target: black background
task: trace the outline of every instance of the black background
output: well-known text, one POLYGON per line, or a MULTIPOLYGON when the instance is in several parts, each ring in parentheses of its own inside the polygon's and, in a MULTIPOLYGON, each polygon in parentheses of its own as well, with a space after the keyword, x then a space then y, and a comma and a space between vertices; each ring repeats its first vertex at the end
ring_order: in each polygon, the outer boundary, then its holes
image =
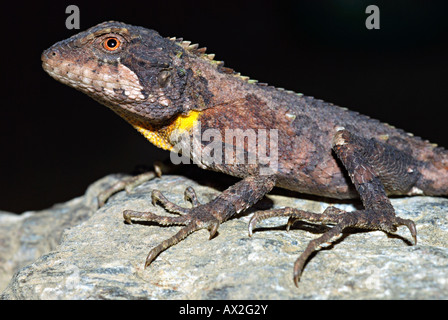
POLYGON ((167 158, 168 153, 154 147, 119 117, 81 93, 55 81, 41 69, 40 54, 45 48, 77 32, 65 29, 65 8, 71 4, 79 5, 82 30, 106 20, 117 20, 154 29, 164 36, 182 37, 206 47, 228 66, 254 79, 323 99, 382 120, 443 146, 448 146, 447 121, 448 80, 447 7, 442 1, 289 1, 153 1, 73 1, 33 2, 35 3, 11 2, 2 8, 0 47, 1 61, 0 166, 0 209, 18 213, 28 210, 42 209, 82 194, 90 183, 109 173, 130 172, 138 164, 151 164, 153 160, 167 158), (370 4, 378 5, 381 11, 381 30, 367 30, 365 26, 365 8, 370 4))

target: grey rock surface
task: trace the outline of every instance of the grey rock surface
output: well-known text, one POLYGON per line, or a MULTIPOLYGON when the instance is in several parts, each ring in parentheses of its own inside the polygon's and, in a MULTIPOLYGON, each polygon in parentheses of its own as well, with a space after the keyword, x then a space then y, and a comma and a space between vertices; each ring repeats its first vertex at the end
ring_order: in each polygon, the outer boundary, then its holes
MULTIPOLYGON (((321 212, 329 205, 325 202, 300 198, 295 194, 276 192, 260 202, 257 206, 220 226, 218 236, 208 241, 208 230, 196 232, 180 243, 160 254, 147 269, 142 268, 149 249, 175 233, 180 227, 161 227, 155 224, 143 222, 130 225, 123 222, 122 211, 128 209, 167 214, 163 209, 151 204, 150 192, 154 189, 161 190, 168 199, 183 206, 190 206, 183 200, 184 188, 190 185, 194 187, 201 202, 207 202, 219 193, 216 189, 204 186, 181 176, 170 175, 155 179, 136 188, 129 194, 121 192, 110 198, 106 205, 64 232, 59 245, 48 246, 49 252, 43 253, 38 259, 22 268, 16 273, 0 297, 4 299, 448 299, 448 199, 427 197, 396 198, 392 200, 398 215, 416 221, 419 245, 411 245, 412 238, 406 228, 400 228, 396 235, 388 235, 380 231, 347 233, 330 247, 320 250, 307 264, 298 288, 293 285, 292 272, 294 262, 310 240, 319 236, 326 228, 297 222, 289 232, 285 231, 286 218, 275 218, 261 223, 252 238, 248 237, 247 225, 251 215, 256 210, 286 206, 321 212)), ((75 200, 74 209, 83 201, 95 206, 91 193, 87 192, 85 197, 75 200)), ((71 211, 69 203, 49 210, 66 209, 65 215, 76 214, 76 210, 71 211)), ((354 205, 334 202, 337 207, 352 211, 354 205)), ((32 232, 21 230, 21 237, 34 237, 32 232)), ((101 186, 115 179, 107 177, 96 184, 101 186)), ((9 263, 8 257, 0 261, 1 269, 9 263)))
POLYGON ((20 215, 4 212, 0 212, 0 292, 4 290, 14 273, 22 267, 34 261, 43 254, 55 249, 60 242, 63 233, 66 229, 76 225, 87 219, 96 211, 97 207, 96 195, 108 185, 108 180, 114 179, 111 177, 99 181, 91 185, 83 196, 61 204, 57 204, 48 209, 40 211, 31 211, 25 212, 20 215))

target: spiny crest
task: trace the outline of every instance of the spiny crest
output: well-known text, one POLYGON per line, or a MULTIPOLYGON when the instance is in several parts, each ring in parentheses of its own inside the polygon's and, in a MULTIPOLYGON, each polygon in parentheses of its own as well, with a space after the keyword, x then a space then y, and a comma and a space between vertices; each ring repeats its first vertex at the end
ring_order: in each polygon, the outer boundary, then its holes
POLYGON ((251 79, 247 76, 244 76, 230 68, 224 67, 224 61, 219 61, 214 59, 216 55, 212 53, 210 54, 206 53, 207 48, 205 47, 199 48, 199 44, 191 44, 191 41, 186 41, 181 38, 172 37, 168 39, 173 41, 179 45, 185 50, 202 58, 205 59, 211 63, 216 65, 222 72, 233 75, 241 79, 246 82, 251 83, 257 83, 257 80, 251 79))
POLYGON ((207 54, 206 52, 207 48, 205 47, 199 48, 199 44, 191 44, 191 41, 186 41, 181 38, 172 37, 168 39, 174 42, 179 45, 185 50, 202 58, 217 66, 221 72, 232 75, 250 84, 257 84, 258 86, 271 87, 277 90, 282 91, 289 94, 295 94, 293 95, 303 96, 303 94, 281 88, 270 86, 266 83, 262 83, 255 79, 251 79, 247 76, 241 75, 241 73, 234 71, 232 68, 224 67, 224 61, 215 60, 215 54, 207 54))

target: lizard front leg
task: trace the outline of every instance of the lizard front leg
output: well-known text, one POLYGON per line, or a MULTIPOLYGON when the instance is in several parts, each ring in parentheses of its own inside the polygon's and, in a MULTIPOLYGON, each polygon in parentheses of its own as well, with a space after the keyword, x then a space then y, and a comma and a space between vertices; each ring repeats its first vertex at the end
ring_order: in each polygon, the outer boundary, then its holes
POLYGON ((252 235, 252 231, 258 221, 275 216, 289 216, 288 229, 294 220, 303 220, 314 223, 319 222, 325 224, 334 224, 334 227, 309 243, 305 250, 296 261, 294 267, 294 281, 297 286, 307 260, 314 251, 341 234, 346 227, 354 227, 372 230, 380 230, 390 233, 396 232, 398 226, 404 226, 408 227, 416 243, 416 229, 413 221, 396 217, 394 209, 387 196, 385 186, 391 191, 405 191, 410 189, 417 179, 413 162, 409 157, 390 147, 375 141, 357 137, 344 129, 340 129, 335 135, 333 141, 333 149, 347 171, 363 203, 365 209, 348 212, 329 206, 322 214, 318 214, 292 208, 269 210, 255 213, 249 224, 249 235, 252 235))
POLYGON ((173 171, 173 167, 164 163, 158 161, 154 163, 154 170, 141 173, 134 176, 129 176, 122 179, 118 181, 107 189, 103 191, 99 194, 97 198, 99 207, 102 207, 111 196, 116 193, 125 190, 128 194, 136 187, 142 184, 147 181, 151 180, 162 175, 162 173, 169 173, 173 171))
POLYGON ((192 187, 186 189, 185 196, 194 206, 190 209, 181 207, 171 202, 164 197, 160 191, 154 190, 152 194, 153 204, 160 203, 166 210, 178 214, 178 216, 161 216, 148 212, 140 212, 128 210, 124 211, 123 215, 126 222, 131 222, 132 219, 136 219, 155 222, 164 225, 183 225, 184 227, 171 237, 163 241, 158 245, 150 250, 145 263, 146 268, 161 252, 185 239, 188 235, 198 230, 205 229, 209 230, 211 239, 215 235, 218 229, 219 225, 227 220, 237 213, 239 213, 249 208, 259 200, 275 186, 275 176, 249 176, 227 189, 213 200, 205 204, 200 204, 192 187))

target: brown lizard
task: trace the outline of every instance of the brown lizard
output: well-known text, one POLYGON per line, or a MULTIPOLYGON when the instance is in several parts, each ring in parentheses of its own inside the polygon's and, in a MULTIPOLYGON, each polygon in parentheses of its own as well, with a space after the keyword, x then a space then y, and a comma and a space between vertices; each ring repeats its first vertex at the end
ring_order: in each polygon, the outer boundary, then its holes
POLYGON ((310 242, 294 265, 294 280, 297 285, 306 262, 313 252, 342 233, 345 228, 354 227, 393 233, 400 226, 407 226, 416 243, 417 232, 413 221, 397 217, 388 195, 448 195, 448 151, 403 131, 360 114, 308 96, 275 88, 249 79, 226 67, 204 49, 181 39, 161 37, 156 31, 117 22, 105 22, 52 46, 42 54, 43 68, 54 78, 85 93, 111 109, 126 120, 156 146, 187 156, 202 168, 222 172, 242 179, 207 204, 199 203, 193 189, 187 187, 186 194, 194 206, 189 210, 170 202, 158 191, 152 192, 152 199, 178 216, 161 216, 148 212, 124 211, 124 220, 141 219, 156 222, 162 225, 183 225, 179 232, 151 250, 145 263, 146 267, 163 251, 199 229, 208 229, 212 238, 221 223, 253 205, 276 186, 303 193, 340 199, 360 198, 365 209, 346 212, 331 206, 321 214, 290 208, 261 211, 254 214, 249 225, 249 235, 260 220, 275 216, 289 216, 288 226, 295 220, 334 225, 330 230, 310 242))

